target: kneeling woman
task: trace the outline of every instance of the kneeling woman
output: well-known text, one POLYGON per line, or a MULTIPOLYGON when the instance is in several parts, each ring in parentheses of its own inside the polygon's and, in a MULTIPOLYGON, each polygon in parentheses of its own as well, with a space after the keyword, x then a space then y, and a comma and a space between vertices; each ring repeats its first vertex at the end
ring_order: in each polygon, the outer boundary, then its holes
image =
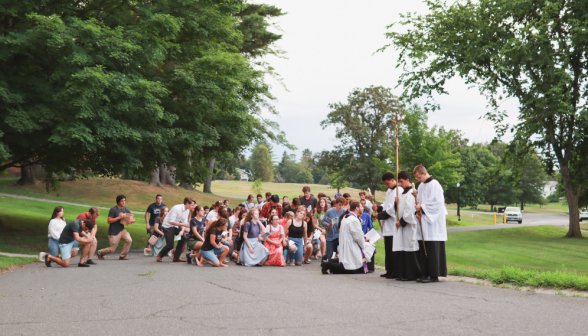
POLYGON ((267 266, 274 266, 285 267, 286 265, 285 260, 283 254, 283 249, 282 242, 285 238, 283 226, 279 225, 279 217, 275 215, 270 216, 269 225, 265 229, 265 233, 269 233, 269 236, 265 240, 264 246, 269 250, 269 257, 265 264, 267 266))
POLYGON ((202 262, 195 257, 195 261, 199 266, 203 266, 203 261, 208 263, 216 267, 229 267, 224 262, 230 248, 222 243, 222 233, 227 230, 228 224, 227 219, 222 218, 213 222, 207 227, 205 235, 205 240, 201 248, 202 262), (220 259, 221 260, 216 256, 220 255, 220 259))
POLYGON ((243 239, 244 243, 241 248, 240 261, 244 266, 261 266, 267 259, 269 255, 268 249, 260 243, 258 238, 263 228, 259 220, 259 208, 255 208, 250 210, 245 219, 245 225, 242 230, 243 232, 243 239))

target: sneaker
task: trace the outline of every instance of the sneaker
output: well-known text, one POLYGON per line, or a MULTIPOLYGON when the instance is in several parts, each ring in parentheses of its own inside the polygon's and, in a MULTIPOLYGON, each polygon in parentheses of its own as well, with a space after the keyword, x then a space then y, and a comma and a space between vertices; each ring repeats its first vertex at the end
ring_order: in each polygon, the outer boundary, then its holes
POLYGON ((188 264, 192 264, 192 258, 190 258, 190 253, 186 253, 186 259, 188 264))
POLYGON ((288 260, 287 263, 288 266, 291 266, 292 262, 291 260, 288 260))
POLYGON ((173 250, 170 250, 167 255, 169 257, 173 258, 173 250))
POLYGON ((101 255, 99 251, 96 251, 96 254, 100 260, 104 260, 104 256, 101 255))
POLYGON ((93 261, 92 259, 88 259, 86 262, 86 264, 91 265, 97 265, 97 263, 93 262, 93 261))
POLYGON ((90 267, 90 265, 84 263, 80 263, 79 262, 78 267, 90 267))
POLYGON ((150 254, 151 253, 147 252, 147 248, 144 248, 144 254, 145 256, 149 256, 150 254))
POLYGON ((45 261, 46 259, 46 257, 47 253, 45 252, 40 252, 39 255, 39 260, 41 261, 45 261))

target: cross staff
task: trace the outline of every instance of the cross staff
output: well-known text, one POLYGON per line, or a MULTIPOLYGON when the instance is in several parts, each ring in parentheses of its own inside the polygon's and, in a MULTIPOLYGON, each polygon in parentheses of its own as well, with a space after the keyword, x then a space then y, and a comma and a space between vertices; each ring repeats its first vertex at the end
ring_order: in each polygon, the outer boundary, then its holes
MULTIPOLYGON (((399 125, 402 121, 399 114, 399 108, 397 108, 396 111, 396 116, 394 120, 391 122, 395 124, 395 134, 396 140, 395 144, 396 150, 396 180, 398 181, 399 167, 399 136, 398 131, 399 125)), ((399 207, 399 205, 397 202, 396 205, 396 212, 398 216, 399 207)), ((396 188, 397 192, 397 196, 395 197, 399 197, 399 192, 398 183, 397 181, 397 186, 396 188)))

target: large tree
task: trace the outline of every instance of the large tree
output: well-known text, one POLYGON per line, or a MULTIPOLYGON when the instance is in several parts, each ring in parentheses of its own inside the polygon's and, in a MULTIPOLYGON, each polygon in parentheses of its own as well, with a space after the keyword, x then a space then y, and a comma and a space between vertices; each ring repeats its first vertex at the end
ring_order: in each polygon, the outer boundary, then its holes
POLYGON ((402 106, 398 98, 392 94, 390 89, 379 86, 372 86, 364 89, 354 89, 348 96, 347 102, 330 104, 331 111, 321 123, 323 129, 329 126, 336 126, 335 135, 339 143, 332 152, 323 152, 321 156, 321 165, 330 168, 332 172, 337 172, 339 176, 345 176, 350 183, 356 183, 363 188, 370 187, 371 190, 376 190, 381 175, 378 169, 374 164, 374 159, 383 159, 387 157, 384 149, 392 146, 394 142, 394 122, 397 112, 402 112, 402 106))
POLYGON ((568 237, 581 237, 578 203, 583 187, 588 181, 588 137, 588 112, 586 108, 586 98, 588 94, 588 29, 588 1, 552 0, 524 0, 520 1, 500 0, 461 1, 448 4, 440 0, 427 0, 429 11, 425 14, 405 15, 399 23, 408 29, 401 32, 388 32, 388 37, 400 52, 398 65, 405 70, 399 81, 405 88, 404 94, 410 99, 426 96, 434 108, 433 94, 446 94, 445 84, 451 77, 460 76, 468 85, 477 87, 486 95, 493 109, 487 116, 501 126, 500 131, 513 130, 516 139, 532 139, 533 145, 540 149, 549 173, 558 168, 561 172, 569 209, 569 226, 568 237), (506 113, 500 110, 501 101, 508 98, 516 98, 519 104, 519 123, 509 126, 503 124, 506 113))
POLYGON ((272 155, 265 143, 259 143, 253 150, 250 159, 249 159, 254 179, 259 179, 264 182, 271 182, 273 179, 273 168, 272 155))

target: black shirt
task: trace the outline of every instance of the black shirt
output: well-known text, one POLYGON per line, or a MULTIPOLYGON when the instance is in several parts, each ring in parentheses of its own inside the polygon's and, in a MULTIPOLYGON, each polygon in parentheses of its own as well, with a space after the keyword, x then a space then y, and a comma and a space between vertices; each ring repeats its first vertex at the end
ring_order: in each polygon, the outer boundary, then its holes
POLYGON ((205 220, 199 221, 195 217, 191 219, 190 223, 190 227, 189 240, 199 240, 195 234, 193 232, 193 228, 195 227, 197 228, 197 232, 202 236, 204 236, 204 233, 206 226, 205 220))
MULTIPOLYGON (((121 224, 120 220, 116 220, 118 221, 111 223, 109 227, 108 234, 110 236, 115 236, 125 229, 123 224, 121 224)), ((112 218, 116 218, 120 216, 122 212, 123 213, 131 213, 131 212, 128 208, 124 207, 120 210, 118 206, 114 206, 116 207, 111 208, 109 212, 108 217, 112 218)))
POLYGON ((310 205, 311 206, 311 210, 316 208, 316 207, 318 203, 317 199, 313 196, 309 196, 311 197, 307 200, 304 195, 303 197, 299 197, 299 201, 300 200, 302 205, 304 205, 307 209, 310 205))
POLYGON ((146 213, 147 211, 150 215, 149 220, 149 224, 150 226, 154 226, 155 224, 155 218, 159 216, 161 208, 167 206, 164 204, 156 205, 156 203, 153 203, 147 208, 146 213))
POLYGON ((59 240, 59 244, 68 244, 74 241, 74 239, 75 241, 74 232, 76 232, 81 235, 82 229, 82 219, 77 219, 67 223, 62 232, 59 240))
POLYGON ((215 247, 212 245, 211 240, 211 235, 216 235, 215 243, 218 245, 222 239, 222 231, 218 230, 218 228, 213 228, 209 231, 209 236, 208 234, 205 238, 205 242, 203 244, 201 248, 204 251, 209 251, 214 249, 215 247))

